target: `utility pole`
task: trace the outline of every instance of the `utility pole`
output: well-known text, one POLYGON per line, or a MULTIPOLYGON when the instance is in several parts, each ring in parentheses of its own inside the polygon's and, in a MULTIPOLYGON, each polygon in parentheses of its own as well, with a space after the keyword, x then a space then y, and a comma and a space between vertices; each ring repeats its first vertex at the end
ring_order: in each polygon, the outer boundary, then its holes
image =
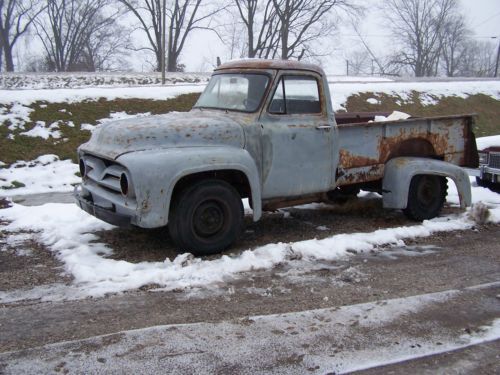
POLYGON ((498 76, 498 72, 500 56, 500 41, 499 39, 498 48, 496 62, 495 68, 494 77, 496 77, 498 76))
POLYGON ((162 42, 161 51, 161 58, 162 84, 164 85, 166 81, 165 74, 165 69, 166 51, 165 47, 166 37, 166 0, 163 0, 162 19, 162 39, 161 44, 162 42))
POLYGON ((349 76, 349 60, 346 60, 346 76, 349 76))

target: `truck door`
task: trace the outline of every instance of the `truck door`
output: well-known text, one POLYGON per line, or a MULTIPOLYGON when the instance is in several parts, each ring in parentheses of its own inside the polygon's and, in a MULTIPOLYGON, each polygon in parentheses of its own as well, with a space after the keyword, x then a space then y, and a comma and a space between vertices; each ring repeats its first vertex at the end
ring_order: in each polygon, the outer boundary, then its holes
POLYGON ((333 121, 329 120, 325 98, 323 85, 323 81, 320 76, 313 73, 284 73, 275 80, 276 84, 261 115, 263 163, 263 199, 270 198, 301 195, 327 191, 331 185, 333 172, 332 165, 332 139, 334 132, 333 121))

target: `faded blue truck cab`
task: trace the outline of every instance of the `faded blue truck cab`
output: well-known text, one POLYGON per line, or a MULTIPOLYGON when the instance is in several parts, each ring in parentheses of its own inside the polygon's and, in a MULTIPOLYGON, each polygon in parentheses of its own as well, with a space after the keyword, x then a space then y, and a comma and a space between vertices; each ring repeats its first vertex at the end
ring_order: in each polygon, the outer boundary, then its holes
POLYGON ((353 194, 361 188, 379 192, 383 195, 384 207, 402 209, 411 219, 422 220, 438 215, 446 195, 445 176, 456 180, 463 207, 470 204, 470 188, 466 174, 459 166, 477 167, 477 159, 472 116, 454 116, 431 118, 418 118, 389 122, 372 122, 374 114, 341 114, 336 119, 332 107, 327 79, 322 69, 313 65, 287 61, 263 60, 242 60, 229 62, 217 68, 203 93, 191 111, 110 122, 95 129, 90 140, 78 148, 82 184, 74 191, 77 204, 84 210, 101 219, 116 225, 152 228, 167 226, 173 240, 181 250, 202 254, 218 252, 231 245, 237 238, 243 226, 242 198, 248 198, 253 210, 253 220, 258 221, 263 211, 303 203, 328 200, 343 194, 353 194))

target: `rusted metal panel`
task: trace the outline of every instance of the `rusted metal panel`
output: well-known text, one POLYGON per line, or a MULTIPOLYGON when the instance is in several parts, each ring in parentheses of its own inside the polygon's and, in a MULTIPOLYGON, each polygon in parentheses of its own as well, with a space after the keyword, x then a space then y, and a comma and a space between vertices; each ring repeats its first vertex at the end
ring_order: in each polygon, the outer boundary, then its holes
POLYGON ((466 154, 472 152, 466 148, 475 146, 475 140, 471 138, 464 138, 464 134, 472 118, 471 114, 466 116, 448 116, 428 118, 414 118, 400 121, 364 123, 339 125, 340 146, 339 175, 345 176, 339 181, 339 184, 350 184, 355 183, 382 178, 384 171, 382 167, 391 159, 403 156, 428 157, 446 161, 463 166, 468 166, 472 163, 466 159, 466 154), (367 174, 366 167, 377 167, 367 174), (365 167, 361 172, 357 169, 365 167), (373 173, 377 169, 379 174, 373 173))

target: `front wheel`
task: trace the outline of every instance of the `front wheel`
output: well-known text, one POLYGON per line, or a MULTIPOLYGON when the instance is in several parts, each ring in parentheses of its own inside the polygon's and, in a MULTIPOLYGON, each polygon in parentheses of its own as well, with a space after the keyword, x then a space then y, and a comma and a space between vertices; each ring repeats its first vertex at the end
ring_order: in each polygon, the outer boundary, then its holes
POLYGON ((235 188, 226 182, 218 180, 205 180, 197 183, 185 189, 175 198, 169 219, 169 232, 174 242, 180 250, 191 252, 198 255, 206 255, 218 253, 231 245, 237 238, 241 232, 243 225, 243 207, 241 198, 235 188))
POLYGON ((420 221, 431 219, 437 217, 443 206, 447 193, 447 186, 446 179, 443 177, 432 175, 417 175, 412 178, 409 189, 408 200, 407 206, 403 211, 407 217, 413 220, 420 221))

